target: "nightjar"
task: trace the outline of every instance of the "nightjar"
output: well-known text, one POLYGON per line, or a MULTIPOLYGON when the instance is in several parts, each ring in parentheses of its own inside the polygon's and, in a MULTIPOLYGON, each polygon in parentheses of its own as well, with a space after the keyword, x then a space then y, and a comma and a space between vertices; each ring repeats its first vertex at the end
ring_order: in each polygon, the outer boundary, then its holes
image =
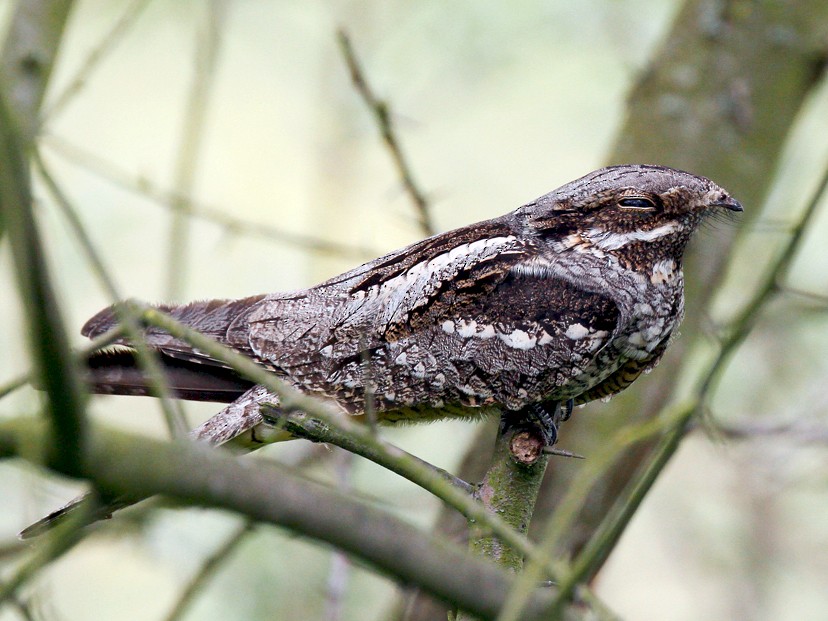
MULTIPOLYGON (((518 410, 535 403, 583 403, 619 392, 659 361, 683 315, 682 255, 690 237, 705 216, 721 210, 742 211, 741 205, 710 179, 657 165, 623 165, 600 169, 563 186, 503 216, 430 237, 372 261, 306 290, 157 307, 178 320, 250 357, 298 389, 334 403, 347 415, 363 416, 368 391, 380 423, 483 415, 498 408, 518 410)), ((232 369, 152 326, 144 331, 148 345, 157 351, 174 394, 183 399, 223 402, 229 405, 191 434, 216 445, 231 441, 248 447, 283 438, 262 419, 259 404, 278 404, 278 397, 236 375, 232 369)), ((121 349, 95 355, 89 360, 89 387, 95 393, 148 395, 148 383, 137 367, 128 342, 121 349)), ((92 339, 118 323, 110 307, 88 321, 82 333, 92 339)))

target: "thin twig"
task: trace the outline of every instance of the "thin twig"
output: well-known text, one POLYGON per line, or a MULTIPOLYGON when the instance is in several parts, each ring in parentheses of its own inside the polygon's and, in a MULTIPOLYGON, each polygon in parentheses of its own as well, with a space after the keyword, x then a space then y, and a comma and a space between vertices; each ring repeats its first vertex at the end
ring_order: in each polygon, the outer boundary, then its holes
POLYGON ((125 37, 152 0, 135 0, 126 8, 123 14, 90 52, 67 85, 55 98, 43 113, 42 118, 47 119, 59 114, 72 99, 81 92, 87 81, 103 60, 125 37))
POLYGON ((731 356, 753 328, 762 310, 786 279, 793 261, 799 251, 805 231, 817 212, 821 199, 828 189, 828 166, 797 223, 792 228, 788 242, 767 273, 753 298, 742 311, 733 324, 729 333, 721 344, 720 352, 702 383, 699 392, 701 401, 706 400, 714 388, 714 384, 729 361, 731 356))
POLYGON ((787 439, 806 445, 823 445, 828 444, 828 428, 821 425, 814 425, 808 426, 798 421, 792 422, 766 424, 751 422, 734 423, 730 424, 716 423, 712 431, 728 439, 739 440, 746 440, 771 437, 787 439))
POLYGON ((245 519, 205 561, 198 572, 193 576, 184 589, 172 609, 163 621, 179 621, 189 609, 196 597, 222 566, 245 539, 247 535, 253 528, 255 524, 251 519, 245 519))
POLYGON ((421 229, 423 233, 430 236, 436 232, 431 216, 428 200, 413 178, 413 174, 396 135, 388 103, 375 95, 356 56, 353 46, 348 35, 343 29, 338 29, 337 38, 343 56, 348 68, 353 85, 373 115, 383 140, 391 156, 405 190, 413 202, 421 229))
POLYGON ((169 300, 180 300, 187 279, 191 221, 191 200, 205 133, 206 114, 209 107, 216 74, 216 66, 222 39, 220 30, 223 22, 223 2, 211 0, 206 5, 206 31, 198 33, 195 49, 195 68, 192 83, 184 110, 184 121, 174 174, 175 195, 180 198, 172 204, 172 220, 170 226, 166 263, 167 269, 166 295, 169 300))
POLYGON ((824 307, 828 307, 828 295, 796 288, 789 285, 778 283, 777 285, 780 293, 805 299, 824 307))
MULTIPOLYGON (((293 435, 314 441, 333 445, 369 460, 421 486, 427 486, 429 481, 419 478, 417 469, 424 468, 443 479, 459 490, 470 495, 474 490, 471 485, 448 472, 429 463, 404 450, 381 439, 373 429, 368 428, 376 441, 369 444, 341 429, 324 424, 313 413, 302 410, 280 412, 285 409, 283 403, 279 411, 272 414, 278 419, 284 416, 284 420, 276 420, 277 424, 281 424, 293 435), (413 471, 408 466, 409 462, 419 464, 413 471)), ((266 407, 263 415, 267 418, 270 414, 266 407)))
MULTIPOLYGON (((138 362, 148 381, 155 395, 159 397, 159 403, 168 428, 173 437, 183 437, 187 432, 187 425, 177 401, 173 401, 171 391, 156 354, 148 348, 141 332, 138 316, 131 312, 130 307, 120 307, 122 311, 120 317, 125 333, 135 350, 138 362)), ((117 303, 122 297, 107 269, 68 198, 63 192, 45 166, 38 152, 34 152, 34 163, 42 179, 69 223, 84 252, 91 267, 113 303, 117 303)))
POLYGON ((176 203, 185 200, 189 200, 190 216, 213 224, 223 229, 229 234, 237 234, 262 238, 272 243, 291 245, 311 252, 360 260, 368 259, 376 256, 380 253, 370 248, 351 246, 309 235, 288 232, 264 223, 256 222, 230 216, 221 209, 203 204, 157 186, 149 179, 138 177, 112 163, 65 139, 51 135, 44 138, 41 142, 65 159, 68 163, 93 173, 118 187, 148 199, 164 208, 171 210, 176 203))

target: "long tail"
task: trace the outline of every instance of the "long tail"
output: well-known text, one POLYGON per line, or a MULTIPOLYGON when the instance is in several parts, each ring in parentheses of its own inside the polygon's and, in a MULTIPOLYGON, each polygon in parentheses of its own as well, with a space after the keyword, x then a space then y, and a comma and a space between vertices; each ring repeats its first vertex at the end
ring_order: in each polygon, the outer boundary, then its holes
MULTIPOLYGON (((189 436, 192 440, 222 447, 238 453, 248 453, 267 444, 293 439, 291 435, 282 429, 269 423, 261 413, 261 406, 265 404, 278 407, 278 396, 268 392, 263 386, 254 386, 197 428, 190 432, 189 436)), ((20 539, 27 539, 44 534, 78 512, 87 495, 83 495, 47 515, 23 530, 19 534, 20 539)), ((133 497, 129 498, 117 498, 97 508, 90 514, 86 516, 86 525, 111 517, 113 512, 138 502, 144 498, 133 497)))
MULTIPOLYGON (((224 364, 195 350, 188 344, 157 328, 149 327, 143 332, 147 345, 158 353, 166 379, 174 395, 181 399, 230 403, 252 386, 224 364)), ((261 295, 237 300, 210 300, 178 306, 162 305, 156 307, 179 321, 243 353, 253 355, 248 342, 248 315, 265 296, 261 295)), ((141 396, 154 395, 150 383, 137 365, 134 351, 127 340, 116 342, 123 348, 94 354, 89 358, 87 380, 91 391, 96 393, 141 396)), ((114 309, 109 307, 96 314, 83 326, 82 333, 91 339, 115 327, 118 322, 114 309)))
MULTIPOLYGON (((241 377, 222 363, 195 350, 187 344, 156 328, 148 327, 144 334, 148 347, 157 351, 167 383, 175 396, 182 399, 228 403, 219 413, 191 432, 190 437, 194 440, 214 445, 222 445, 240 452, 249 452, 267 443, 290 439, 289 434, 266 424, 260 412, 260 404, 278 404, 278 398, 241 377)), ((242 352, 252 356, 247 339, 247 317, 264 295, 238 300, 214 300, 179 306, 158 306, 159 310, 169 313, 177 320, 242 352)), ((126 339, 116 343, 118 350, 95 353, 87 360, 87 380, 91 392, 103 394, 153 396, 153 387, 137 364, 134 350, 126 339)), ((82 496, 61 507, 22 531, 19 536, 24 539, 41 535, 77 512, 86 496, 82 496)), ((83 335, 93 338, 115 327, 119 323, 112 307, 101 311, 86 323, 82 330, 83 335)), ((109 517, 113 511, 137 502, 142 498, 114 499, 87 517, 88 524, 109 517)))
MULTIPOLYGON (((224 367, 174 358, 159 351, 159 361, 168 386, 175 397, 186 400, 230 403, 240 396, 251 387, 252 383, 240 377, 232 370, 224 367)), ((157 396, 151 383, 138 365, 134 349, 118 349, 117 350, 98 352, 91 355, 87 362, 86 381, 91 392, 99 394, 138 396, 157 396)))

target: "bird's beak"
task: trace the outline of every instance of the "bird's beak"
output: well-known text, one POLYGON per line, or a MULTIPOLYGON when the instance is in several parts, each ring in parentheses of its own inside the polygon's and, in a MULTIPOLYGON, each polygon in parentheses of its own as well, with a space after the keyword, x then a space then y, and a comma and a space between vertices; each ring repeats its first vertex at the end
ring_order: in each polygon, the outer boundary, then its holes
POLYGON ((730 197, 726 197, 716 202, 710 204, 711 207, 719 207, 727 209, 734 212, 742 212, 743 208, 741 204, 736 200, 730 197))

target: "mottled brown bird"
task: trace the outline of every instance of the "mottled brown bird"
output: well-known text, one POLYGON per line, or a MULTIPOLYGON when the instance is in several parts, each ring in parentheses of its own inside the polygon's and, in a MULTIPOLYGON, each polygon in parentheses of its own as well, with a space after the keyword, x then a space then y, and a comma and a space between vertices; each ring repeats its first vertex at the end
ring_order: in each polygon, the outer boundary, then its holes
MULTIPOLYGON (((682 252, 704 216, 723 210, 742 211, 741 205, 709 179, 661 166, 627 165, 600 169, 563 186, 506 215, 425 239, 305 290, 256 296, 239 300, 216 300, 158 307, 181 322, 245 354, 303 392, 332 401, 347 415, 362 416, 369 392, 380 424, 484 415, 495 407, 518 411, 534 404, 583 403, 619 392, 659 361, 683 315, 682 252)), ((145 332, 147 344, 158 352, 171 388, 179 398, 229 403, 221 412, 193 432, 192 437, 219 445, 230 441, 250 447, 284 437, 260 416, 261 403, 278 404, 278 396, 237 376, 232 369, 155 327, 145 332)), ((92 356, 88 381, 93 393, 149 395, 149 385, 136 365, 131 349, 92 356)), ((117 320, 111 307, 100 312, 82 328, 90 339, 115 327, 117 320)))

